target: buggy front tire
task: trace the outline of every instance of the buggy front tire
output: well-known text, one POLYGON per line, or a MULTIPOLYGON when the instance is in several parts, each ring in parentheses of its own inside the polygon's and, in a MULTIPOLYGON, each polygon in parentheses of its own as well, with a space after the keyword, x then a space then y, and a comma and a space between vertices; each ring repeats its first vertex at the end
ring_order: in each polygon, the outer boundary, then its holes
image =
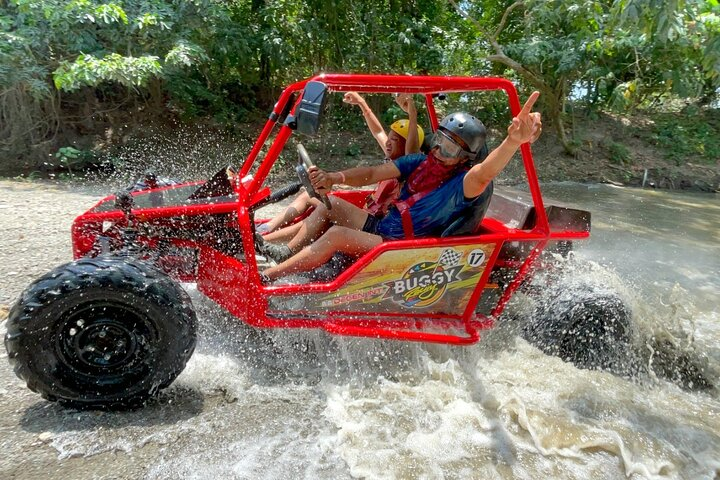
POLYGON ((157 269, 145 263, 121 257, 98 257, 81 259, 58 267, 30 285, 11 309, 7 322, 6 347, 10 361, 17 376, 26 381, 28 387, 45 398, 75 408, 121 409, 138 407, 161 389, 167 386, 181 373, 194 350, 196 339, 196 317, 189 296, 176 282, 157 269))

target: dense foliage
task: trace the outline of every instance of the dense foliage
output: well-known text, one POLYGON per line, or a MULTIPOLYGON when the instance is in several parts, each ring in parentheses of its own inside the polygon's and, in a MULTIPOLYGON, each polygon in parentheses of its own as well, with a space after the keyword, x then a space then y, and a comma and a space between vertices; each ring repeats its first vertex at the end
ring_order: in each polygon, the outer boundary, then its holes
POLYGON ((573 139, 566 137, 565 121, 569 102, 595 109, 625 110, 661 105, 678 97, 699 105, 716 103, 720 86, 720 6, 717 0, 511 0, 494 1, 378 0, 357 1, 343 0, 149 0, 13 0, 0 2, 0 152, 3 157, 23 158, 33 150, 57 152, 58 134, 70 128, 98 129, 96 122, 112 117, 97 112, 139 109, 167 117, 168 112, 186 119, 211 117, 223 125, 266 111, 284 85, 320 71, 503 75, 517 80, 523 89, 540 88, 546 112, 568 150, 573 151, 573 139))

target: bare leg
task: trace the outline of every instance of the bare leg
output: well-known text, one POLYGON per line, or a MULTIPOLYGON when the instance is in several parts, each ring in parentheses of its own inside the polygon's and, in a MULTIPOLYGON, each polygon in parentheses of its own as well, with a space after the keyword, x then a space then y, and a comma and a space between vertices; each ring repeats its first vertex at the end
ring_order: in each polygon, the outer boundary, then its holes
POLYGON ((354 256, 358 256, 367 252, 384 241, 380 236, 360 231, 347 227, 333 226, 315 242, 284 262, 263 272, 271 281, 288 274, 312 270, 328 261, 336 252, 342 252, 354 256))
POLYGON ((313 203, 313 201, 307 192, 304 191, 297 195, 293 201, 282 213, 272 218, 267 224, 267 232, 273 232, 279 228, 289 224, 298 216, 305 212, 313 203))
MULTIPOLYGON (((367 212, 346 201, 331 196, 333 208, 328 211, 324 205, 317 205, 312 213, 303 221, 298 223, 298 227, 295 235, 285 247, 271 242, 264 242, 260 249, 264 255, 275 260, 279 263, 284 262, 305 246, 316 240, 334 223, 360 231, 368 217, 367 212)), ((282 232, 277 232, 284 236, 288 229, 282 232)), ((271 238, 278 238, 274 234, 271 238)))
POLYGON ((287 241, 293 238, 299 231, 301 227, 302 221, 294 224, 281 228, 263 236, 263 240, 270 242, 280 242, 287 241))
POLYGON ((292 252, 296 252, 312 242, 328 229, 331 223, 341 226, 348 227, 355 230, 361 230, 367 220, 368 214, 366 211, 350 203, 337 197, 331 196, 329 198, 332 205, 332 210, 328 210, 322 205, 317 206, 310 216, 301 222, 301 227, 297 234, 288 244, 288 246, 292 252))

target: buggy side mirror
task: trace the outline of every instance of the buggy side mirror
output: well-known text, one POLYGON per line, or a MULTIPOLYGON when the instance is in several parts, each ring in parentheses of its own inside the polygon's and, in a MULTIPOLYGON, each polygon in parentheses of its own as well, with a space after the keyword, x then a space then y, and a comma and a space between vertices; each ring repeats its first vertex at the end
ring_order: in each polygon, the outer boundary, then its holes
POLYGON ((316 81, 309 81, 304 88, 303 96, 297 108, 294 116, 288 116, 285 122, 286 125, 302 134, 310 136, 317 134, 320 126, 325 105, 327 101, 327 87, 324 83, 316 81))

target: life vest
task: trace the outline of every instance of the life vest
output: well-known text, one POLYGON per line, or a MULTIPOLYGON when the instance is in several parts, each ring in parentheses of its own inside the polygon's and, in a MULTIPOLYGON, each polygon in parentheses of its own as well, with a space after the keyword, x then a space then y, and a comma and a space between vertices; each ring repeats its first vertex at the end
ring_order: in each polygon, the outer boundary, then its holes
POLYGON ((365 210, 373 216, 384 216, 400 194, 400 182, 396 179, 390 179, 378 183, 377 187, 373 193, 369 194, 366 200, 365 210))

